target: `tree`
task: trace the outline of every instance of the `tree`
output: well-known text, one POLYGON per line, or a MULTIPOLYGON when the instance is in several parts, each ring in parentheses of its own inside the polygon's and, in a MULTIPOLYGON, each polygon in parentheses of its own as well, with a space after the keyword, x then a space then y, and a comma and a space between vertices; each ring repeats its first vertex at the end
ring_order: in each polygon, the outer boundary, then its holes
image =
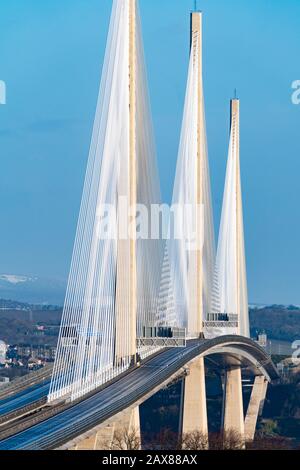
POLYGON ((207 450, 209 446, 208 437, 207 435, 199 431, 194 431, 189 433, 185 433, 182 438, 182 441, 181 446, 182 450, 207 450))
POLYGON ((114 432, 113 438, 111 442, 108 442, 104 445, 105 449, 103 450, 118 450, 122 451, 127 450, 141 450, 141 444, 140 435, 139 431, 133 428, 129 429, 125 427, 114 432))
POLYGON ((245 447, 244 439, 239 433, 234 430, 229 430, 225 432, 225 431, 218 433, 211 433, 209 436, 209 450, 243 450, 245 447))

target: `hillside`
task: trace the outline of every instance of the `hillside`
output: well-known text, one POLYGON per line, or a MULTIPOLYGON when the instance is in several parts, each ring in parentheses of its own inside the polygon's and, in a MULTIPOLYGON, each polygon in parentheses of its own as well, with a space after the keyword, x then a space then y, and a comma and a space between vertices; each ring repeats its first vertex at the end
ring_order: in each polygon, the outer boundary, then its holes
POLYGON ((16 344, 45 345, 54 346, 56 345, 62 311, 62 307, 34 305, 13 301, 0 299, 0 339, 11 345, 16 344), (38 326, 43 326, 46 328, 42 332, 38 330, 38 326))
MULTIPOLYGON (((62 312, 62 308, 49 305, 38 305, 21 302, 0 299, 0 339, 10 344, 22 343, 37 344, 48 344, 55 345, 62 312), (45 326, 44 334, 37 333, 37 325, 45 326)), ((263 330, 266 332, 269 338, 292 342, 300 338, 300 308, 292 306, 286 307, 284 306, 275 305, 250 309, 251 336, 255 337, 257 333, 263 330)))
POLYGON ((264 330, 270 338, 291 342, 300 339, 300 307, 291 306, 273 305, 260 308, 250 309, 250 314, 251 336, 255 336, 256 332, 259 331, 264 330))

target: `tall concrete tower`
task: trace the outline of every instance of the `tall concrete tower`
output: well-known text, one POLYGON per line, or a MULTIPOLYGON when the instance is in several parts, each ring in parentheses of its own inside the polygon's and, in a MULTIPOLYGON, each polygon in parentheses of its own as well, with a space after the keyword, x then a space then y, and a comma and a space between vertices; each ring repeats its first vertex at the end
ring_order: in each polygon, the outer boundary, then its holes
POLYGON ((243 220, 242 194, 241 187, 240 164, 240 100, 235 98, 231 100, 230 106, 231 118, 231 130, 232 152, 234 156, 235 170, 235 187, 236 205, 235 209, 236 213, 236 254, 235 258, 236 266, 236 311, 239 316, 239 322, 238 333, 244 336, 250 336, 249 327, 248 296, 247 291, 246 265, 245 258, 244 233, 243 220))
MULTIPOLYGON (((122 173, 120 178, 121 182, 119 192, 119 196, 127 198, 128 202, 128 214, 120 214, 119 220, 119 224, 123 223, 125 217, 130 214, 128 239, 118 238, 117 257, 116 298, 116 362, 120 364, 130 357, 132 362, 136 362, 136 354, 137 348, 136 344, 137 314, 137 273, 136 250, 136 223, 137 183, 136 140, 136 65, 137 58, 136 31, 137 0, 128 0, 128 18, 129 22, 128 37, 128 84, 129 88, 128 103, 129 122, 128 120, 129 148, 128 161, 120 171, 122 173), (124 176, 128 171, 128 179, 124 176)), ((119 236, 123 228, 119 227, 119 236)))
POLYGON ((194 260, 190 260, 196 263, 196 266, 190 269, 191 276, 190 279, 191 286, 189 303, 190 307, 189 317, 192 324, 189 325, 189 330, 201 335, 203 331, 203 247, 201 241, 201 237, 203 221, 202 212, 197 209, 203 206, 203 171, 204 149, 204 127, 203 118, 204 114, 203 105, 202 61, 202 13, 198 12, 191 12, 191 54, 193 58, 195 70, 197 74, 196 81, 197 91, 196 95, 197 99, 197 121, 196 125, 197 131, 197 148, 196 171, 196 182, 195 187, 196 195, 195 199, 196 203, 196 224, 197 248, 195 253, 194 260))
MULTIPOLYGON (((184 387, 183 414, 183 421, 182 432, 186 433, 195 431, 199 431, 205 435, 208 433, 205 378, 205 367, 203 358, 198 358, 190 364, 190 374, 186 377, 184 387)), ((198 62, 194 64, 197 71, 197 150, 196 189, 196 202, 197 208, 202 207, 204 202, 203 193, 203 170, 204 166, 205 150, 204 140, 205 136, 204 125, 204 113, 202 67, 202 12, 191 12, 191 54, 193 59, 198 62)), ((195 256, 196 268, 192 270, 193 276, 189 279, 192 284, 196 283, 196 286, 191 288, 190 295, 190 310, 189 315, 192 319, 196 319, 194 329, 190 326, 191 331, 196 331, 199 336, 203 336, 203 321, 204 317, 203 300, 203 291, 204 287, 203 278, 203 247, 201 241, 198 240, 195 256)), ((203 214, 197 209, 196 222, 196 236, 200 238, 203 231, 203 214)))
MULTIPOLYGON (((224 313, 237 315, 238 323, 237 333, 247 337, 249 336, 249 321, 247 287, 245 253, 244 240, 243 217, 240 165, 240 101, 236 98, 231 100, 230 105, 230 139, 225 184, 221 219, 217 255, 217 270, 219 291, 220 311, 224 313)), ((225 330, 222 334, 226 334, 225 330)))
MULTIPOLYGON (((160 203, 160 195, 144 57, 141 26, 137 4, 139 0, 114 0, 113 5, 88 161, 69 278, 49 401, 70 393, 72 399, 76 399, 128 369, 136 361, 137 336, 146 324, 152 324, 155 318, 159 284, 160 252, 160 240, 137 240, 137 202, 149 208, 155 203, 160 203), (74 344, 66 335, 66 331, 71 331, 74 336, 74 344), (60 371, 63 366, 69 371, 62 377, 60 371)), ((146 350, 140 350, 141 356, 146 350)))
MULTIPOLYGON (((245 257, 242 202, 240 167, 240 101, 235 98, 230 101, 230 140, 221 223, 218 252, 218 260, 221 277, 220 288, 221 312, 238 314, 238 326, 237 333, 243 336, 249 336, 248 302, 245 257)), ((242 380, 241 367, 234 367, 226 371, 224 387, 223 422, 224 432, 235 431, 243 438, 245 434, 245 427, 243 407, 242 380)))
POLYGON ((130 327, 130 353, 135 362, 136 351, 137 305, 137 281, 136 242, 136 215, 137 193, 137 181, 136 158, 136 7, 137 9, 136 0, 130 0, 129 11, 129 99, 129 130, 130 134, 129 141, 130 146, 129 155, 129 165, 130 179, 129 183, 130 199, 130 208, 132 215, 130 239, 130 327))

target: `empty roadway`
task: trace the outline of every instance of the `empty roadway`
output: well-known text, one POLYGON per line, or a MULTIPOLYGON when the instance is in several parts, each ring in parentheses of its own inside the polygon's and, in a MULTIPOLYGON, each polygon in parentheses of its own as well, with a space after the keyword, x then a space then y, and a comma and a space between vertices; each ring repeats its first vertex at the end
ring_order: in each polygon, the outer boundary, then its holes
MULTIPOLYGON (((158 355, 150 359, 138 369, 132 370, 108 387, 101 390, 94 395, 80 402, 45 421, 39 423, 30 428, 0 442, 0 450, 11 449, 54 449, 91 429, 112 416, 135 403, 174 374, 191 360, 208 349, 225 341, 224 337, 209 341, 203 341, 189 342, 186 348, 177 348, 164 350, 158 355)), ((232 340, 235 344, 239 344, 241 348, 245 347, 247 351, 251 350, 256 361, 261 361, 267 366, 270 378, 277 378, 276 369, 264 351, 250 340, 236 336, 228 337, 228 341, 232 340)))

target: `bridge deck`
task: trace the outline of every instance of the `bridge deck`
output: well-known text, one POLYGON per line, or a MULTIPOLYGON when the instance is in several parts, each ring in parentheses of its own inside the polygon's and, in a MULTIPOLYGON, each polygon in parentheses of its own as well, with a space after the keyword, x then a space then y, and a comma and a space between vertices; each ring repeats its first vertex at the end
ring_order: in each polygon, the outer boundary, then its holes
POLYGON ((37 383, 26 389, 12 396, 5 399, 0 400, 0 417, 1 417, 13 411, 24 408, 24 407, 33 403, 47 396, 49 390, 50 382, 50 378, 41 383, 37 383))
MULTIPOLYGON (((189 342, 186 348, 164 350, 137 369, 128 371, 128 374, 108 387, 103 389, 94 395, 82 401, 54 416, 22 432, 0 442, 0 450, 9 449, 54 449, 95 427, 116 414, 132 405, 165 381, 190 361, 200 354, 204 354, 212 348, 225 343, 225 337, 213 340, 189 342)), ((239 344, 241 348, 251 349, 255 360, 265 364, 271 379, 275 379, 278 377, 275 367, 263 350, 250 340, 236 336, 231 338, 235 344, 239 344)), ((228 341, 230 345, 230 337, 226 337, 228 341)))

